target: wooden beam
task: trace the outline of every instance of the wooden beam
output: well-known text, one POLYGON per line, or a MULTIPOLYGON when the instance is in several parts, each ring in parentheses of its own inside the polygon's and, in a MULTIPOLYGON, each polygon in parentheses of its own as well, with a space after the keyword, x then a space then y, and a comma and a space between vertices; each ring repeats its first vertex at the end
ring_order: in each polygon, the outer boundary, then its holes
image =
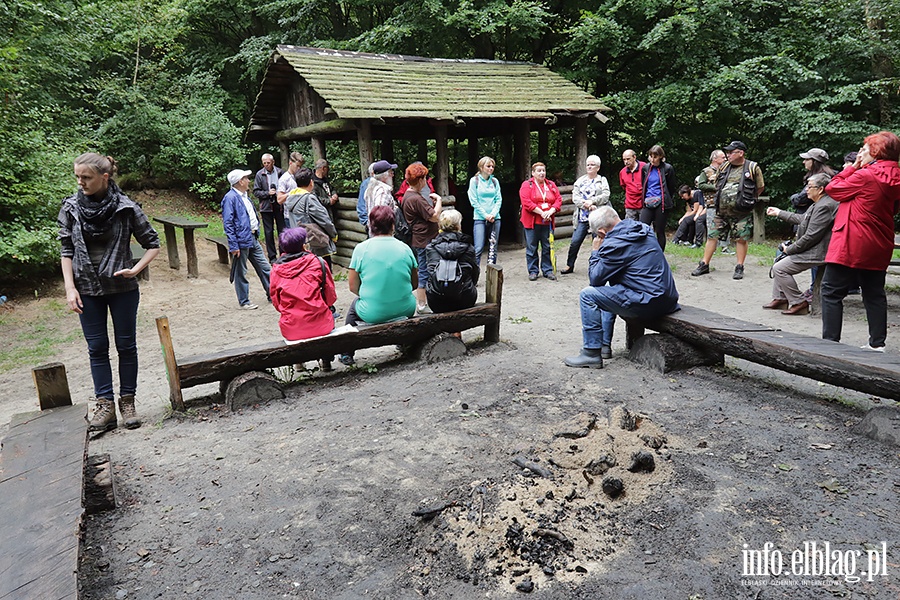
MULTIPOLYGON (((537 160, 546 161, 549 153, 549 132, 547 128, 543 128, 538 131, 538 145, 537 160)), ((548 171, 547 175, 549 179, 550 174, 548 171)))
POLYGON ((581 118, 575 120, 574 133, 575 157, 575 174, 576 178, 586 174, 587 144, 587 119, 581 118))
POLYGON ((488 264, 486 268, 486 302, 497 306, 498 319, 493 323, 485 326, 484 335, 485 342, 495 343, 500 341, 500 320, 502 301, 503 275, 502 267, 492 264, 488 264))
POLYGON ((181 388, 179 369, 176 361, 168 319, 164 316, 156 319, 157 328, 163 354, 164 362, 169 383, 170 393, 170 400, 173 410, 183 412, 185 409, 181 388))
POLYGON ((39 403, 41 410, 72 405, 71 395, 68 385, 65 367, 63 363, 56 362, 36 367, 32 369, 33 380, 38 394, 39 403))
POLYGON ((178 369, 182 389, 200 384, 230 379, 248 371, 259 370, 316 359, 366 348, 400 344, 406 345, 425 340, 440 333, 451 333, 494 323, 500 318, 499 306, 492 304, 481 304, 471 308, 449 313, 443 313, 411 318, 400 322, 362 327, 356 333, 316 338, 294 345, 287 345, 280 341, 256 346, 233 349, 189 358, 180 362, 178 369))
POLYGON ((365 120, 359 120, 357 130, 357 138, 360 160, 361 176, 361 180, 368 178, 368 168, 374 161, 373 154, 371 128, 369 121, 365 120))
POLYGON ((311 138, 311 142, 313 158, 313 167, 314 169, 315 162, 321 159, 326 159, 326 146, 325 141, 322 137, 316 136, 311 138))
POLYGON ((351 131, 357 128, 353 120, 345 119, 333 119, 333 120, 277 131, 274 136, 274 139, 279 142, 287 142, 304 139, 327 136, 332 134, 351 131))
MULTIPOLYGON (((516 182, 520 182, 528 179, 531 175, 531 149, 530 126, 527 121, 521 121, 516 124, 514 136, 514 157, 516 182)), ((516 239, 517 243, 524 245, 525 241, 524 229, 520 221, 516 218, 515 223, 516 239)), ((514 202, 519 206, 519 199, 515 198, 514 202)))
POLYGON ((280 161, 282 170, 286 171, 289 166, 290 154, 290 150, 288 144, 282 141, 283 142, 278 142, 280 157, 280 161))
POLYGON ((449 154, 448 149, 447 126, 446 122, 438 122, 435 126, 436 151, 437 159, 434 167, 435 173, 435 190, 438 195, 445 196, 449 194, 449 154))
POLYGON ((481 157, 479 151, 479 138, 475 137, 469 137, 467 140, 467 175, 477 174, 478 170, 477 164, 481 157))
MULTIPOLYGON (((395 153, 393 141, 393 137, 384 137, 381 141, 381 158, 393 164, 396 164, 395 157, 395 153)), ((401 168, 403 168, 403 165, 397 165, 401 168)))

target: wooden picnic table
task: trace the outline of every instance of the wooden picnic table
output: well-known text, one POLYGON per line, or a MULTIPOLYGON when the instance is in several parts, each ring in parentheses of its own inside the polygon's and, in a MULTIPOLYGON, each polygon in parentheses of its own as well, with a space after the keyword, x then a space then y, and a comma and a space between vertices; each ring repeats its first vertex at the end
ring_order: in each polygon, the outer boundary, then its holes
POLYGON ((180 260, 177 246, 175 228, 177 227, 183 229, 187 261, 188 278, 195 278, 199 276, 198 261, 194 235, 194 230, 208 227, 208 223, 201 222, 175 216, 165 216, 161 217, 154 217, 154 221, 163 224, 170 268, 180 269, 180 260))

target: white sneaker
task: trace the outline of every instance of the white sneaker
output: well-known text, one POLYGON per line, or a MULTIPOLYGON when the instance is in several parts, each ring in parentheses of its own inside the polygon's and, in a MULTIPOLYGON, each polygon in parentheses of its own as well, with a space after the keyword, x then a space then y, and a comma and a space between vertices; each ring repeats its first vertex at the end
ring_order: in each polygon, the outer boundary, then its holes
POLYGON ((420 314, 428 314, 432 313, 431 309, 429 308, 427 304, 423 304, 421 305, 417 305, 417 313, 420 314))
POLYGON ((254 310, 258 309, 258 305, 250 303, 250 304, 241 305, 239 310, 254 310))
POLYGON ((881 352, 881 353, 885 352, 885 348, 883 346, 881 347, 872 347, 869 344, 859 347, 864 350, 874 351, 877 352, 881 352))

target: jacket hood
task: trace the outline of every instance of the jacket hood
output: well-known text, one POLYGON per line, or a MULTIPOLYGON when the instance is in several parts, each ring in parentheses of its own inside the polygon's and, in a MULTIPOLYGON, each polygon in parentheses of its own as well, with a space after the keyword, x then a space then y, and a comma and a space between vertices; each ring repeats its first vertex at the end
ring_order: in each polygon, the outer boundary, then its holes
POLYGON ((459 232, 442 232, 437 235, 432 242, 433 247, 438 254, 444 259, 450 260, 459 259, 465 252, 471 243, 468 236, 459 232))
POLYGON ((872 174, 878 182, 890 187, 900 187, 900 166, 897 161, 879 160, 867 166, 866 170, 872 174))
POLYGON ((313 262, 318 262, 314 254, 307 252, 297 254, 281 256, 272 266, 272 270, 276 270, 281 277, 292 279, 297 277, 309 268, 313 262))
POLYGON ((651 226, 631 219, 625 219, 615 226, 609 235, 620 239, 624 241, 634 242, 647 237, 655 237, 656 235, 651 226))

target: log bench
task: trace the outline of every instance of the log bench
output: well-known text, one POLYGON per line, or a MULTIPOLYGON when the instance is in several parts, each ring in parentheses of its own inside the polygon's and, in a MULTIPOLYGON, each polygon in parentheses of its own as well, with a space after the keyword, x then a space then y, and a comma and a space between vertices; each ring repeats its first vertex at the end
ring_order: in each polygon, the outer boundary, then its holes
POLYGON ((637 359, 650 364, 654 362, 664 371, 679 363, 691 348, 706 358, 706 362, 699 362, 694 364, 708 364, 724 354, 822 382, 893 400, 900 400, 900 355, 868 351, 844 344, 804 335, 786 332, 778 329, 729 317, 699 308, 682 305, 681 311, 652 320, 626 319, 627 345, 633 356, 655 336, 643 336, 646 328, 685 342, 688 347, 666 349, 663 344, 648 352, 660 354, 653 360, 637 359))
POLYGON ((501 266, 488 265, 486 271, 486 302, 467 309, 448 313, 421 315, 400 321, 382 324, 359 326, 358 331, 320 337, 288 345, 281 340, 249 347, 234 348, 206 354, 186 357, 176 357, 168 317, 157 317, 157 327, 165 362, 173 410, 185 411, 182 389, 206 383, 228 381, 249 372, 291 365, 328 356, 350 353, 361 349, 397 345, 412 347, 420 345, 441 334, 459 332, 484 325, 484 341, 494 343, 499 341, 503 275, 501 266))
POLYGON ((228 265, 230 253, 227 237, 223 236, 206 236, 205 239, 210 242, 216 244, 218 255, 218 262, 222 264, 228 265))
POLYGON ((81 404, 74 406, 65 406, 14 416, 0 452, 0 520, 3 524, 0 537, 0 598, 78 599, 77 577, 83 508, 84 472, 88 444, 86 415, 88 406, 81 404))

